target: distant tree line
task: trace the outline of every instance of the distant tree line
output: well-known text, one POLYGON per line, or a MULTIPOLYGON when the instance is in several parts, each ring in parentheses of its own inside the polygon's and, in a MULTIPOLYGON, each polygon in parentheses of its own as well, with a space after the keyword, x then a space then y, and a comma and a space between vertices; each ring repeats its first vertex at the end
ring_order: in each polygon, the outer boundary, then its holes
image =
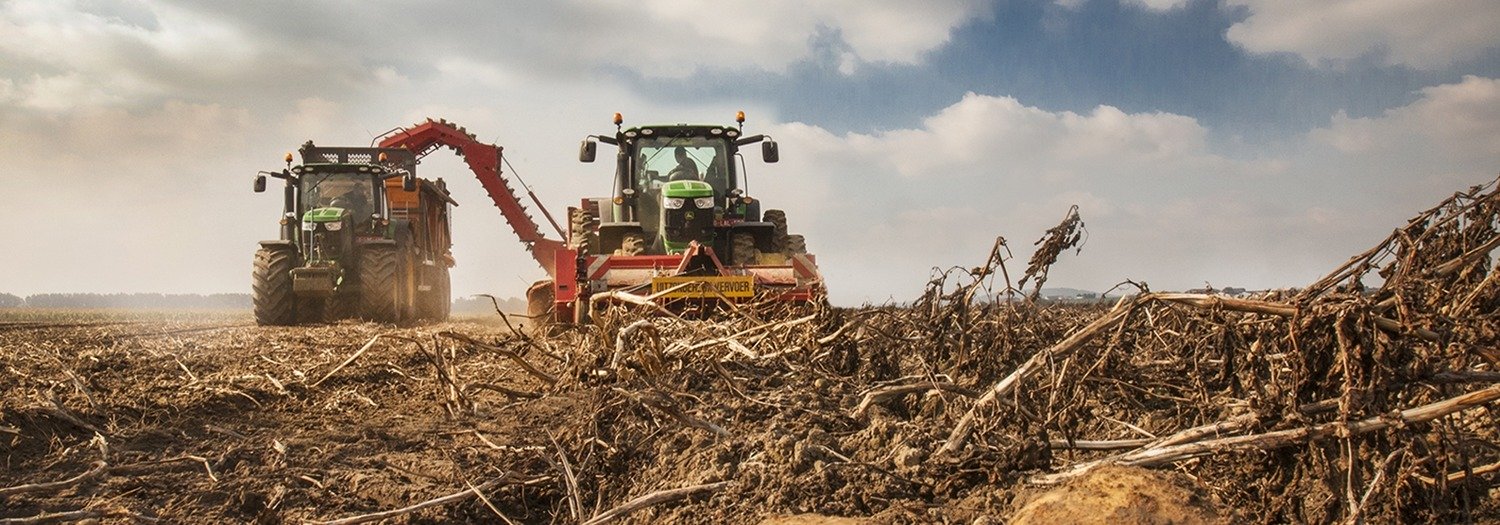
POLYGON ((243 293, 195 294, 126 293, 101 294, 97 293, 51 293, 30 295, 24 298, 11 294, 0 294, 0 308, 49 308, 72 309, 108 308, 131 309, 247 309, 251 307, 251 295, 243 293))

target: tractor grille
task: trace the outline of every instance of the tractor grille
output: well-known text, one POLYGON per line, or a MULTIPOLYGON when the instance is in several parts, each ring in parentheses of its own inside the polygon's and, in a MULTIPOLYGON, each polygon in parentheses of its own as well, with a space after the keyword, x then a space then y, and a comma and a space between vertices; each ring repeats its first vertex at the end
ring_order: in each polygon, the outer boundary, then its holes
POLYGON ((681 209, 670 209, 664 210, 664 219, 665 231, 667 239, 673 242, 684 242, 692 240, 703 242, 707 241, 712 233, 714 210, 710 209, 699 210, 685 207, 681 209))

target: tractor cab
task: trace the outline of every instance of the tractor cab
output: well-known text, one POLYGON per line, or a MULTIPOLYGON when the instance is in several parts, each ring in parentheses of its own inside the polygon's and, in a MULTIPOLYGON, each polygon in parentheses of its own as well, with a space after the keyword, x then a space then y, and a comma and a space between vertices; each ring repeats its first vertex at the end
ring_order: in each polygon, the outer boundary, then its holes
POLYGON ((360 229, 367 230, 372 217, 383 216, 383 181, 377 175, 384 172, 383 168, 375 167, 381 171, 373 175, 367 165, 309 164, 294 168, 293 172, 301 176, 300 199, 306 209, 302 217, 303 226, 306 230, 309 224, 326 223, 336 220, 347 220, 360 229))

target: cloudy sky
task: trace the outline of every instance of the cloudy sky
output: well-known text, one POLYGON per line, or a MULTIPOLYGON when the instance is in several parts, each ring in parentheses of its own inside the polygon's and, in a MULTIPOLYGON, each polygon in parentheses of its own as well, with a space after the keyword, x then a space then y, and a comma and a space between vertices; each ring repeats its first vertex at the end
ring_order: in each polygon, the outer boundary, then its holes
MULTIPOLYGON (((1063 256, 1048 284, 1102 290, 1128 277, 1166 290, 1203 286, 1283 287, 1306 284, 1450 192, 1494 179, 1500 172, 1500 6, 1495 0, 873 0, 706 2, 675 0, 425 3, 277 1, 0 0, 0 181, 3 185, 0 292, 245 292, 256 240, 275 237, 279 197, 249 192, 255 170, 279 168, 281 155, 309 138, 323 144, 368 144, 374 135, 430 117, 447 118, 504 147, 516 170, 557 214, 579 198, 609 192, 609 165, 576 163, 577 142, 586 134, 609 132, 614 111, 630 122, 730 122, 736 109, 748 112, 747 132, 771 134, 781 145, 782 163, 768 166, 749 155, 750 189, 770 207, 782 207, 818 256, 837 304, 912 299, 935 267, 979 264, 997 235, 1009 239, 1021 269, 1038 235, 1077 203, 1089 230, 1082 254, 1063 256)), ((520 295, 541 274, 456 156, 438 152, 422 163, 423 175, 450 179, 457 197, 455 294, 520 295)))

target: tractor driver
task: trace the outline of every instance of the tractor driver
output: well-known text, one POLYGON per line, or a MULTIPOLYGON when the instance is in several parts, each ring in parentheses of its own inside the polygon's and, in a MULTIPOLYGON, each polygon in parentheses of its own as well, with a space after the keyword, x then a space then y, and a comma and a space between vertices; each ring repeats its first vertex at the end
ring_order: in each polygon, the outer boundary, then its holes
POLYGON ((689 156, 684 147, 679 146, 675 148, 674 152, 678 165, 669 172, 669 181, 692 180, 700 180, 700 177, 697 165, 689 156))
POLYGON ((350 188, 331 199, 328 204, 331 207, 341 208, 349 211, 356 221, 367 217, 367 206, 366 199, 361 195, 359 191, 353 188, 350 188))

